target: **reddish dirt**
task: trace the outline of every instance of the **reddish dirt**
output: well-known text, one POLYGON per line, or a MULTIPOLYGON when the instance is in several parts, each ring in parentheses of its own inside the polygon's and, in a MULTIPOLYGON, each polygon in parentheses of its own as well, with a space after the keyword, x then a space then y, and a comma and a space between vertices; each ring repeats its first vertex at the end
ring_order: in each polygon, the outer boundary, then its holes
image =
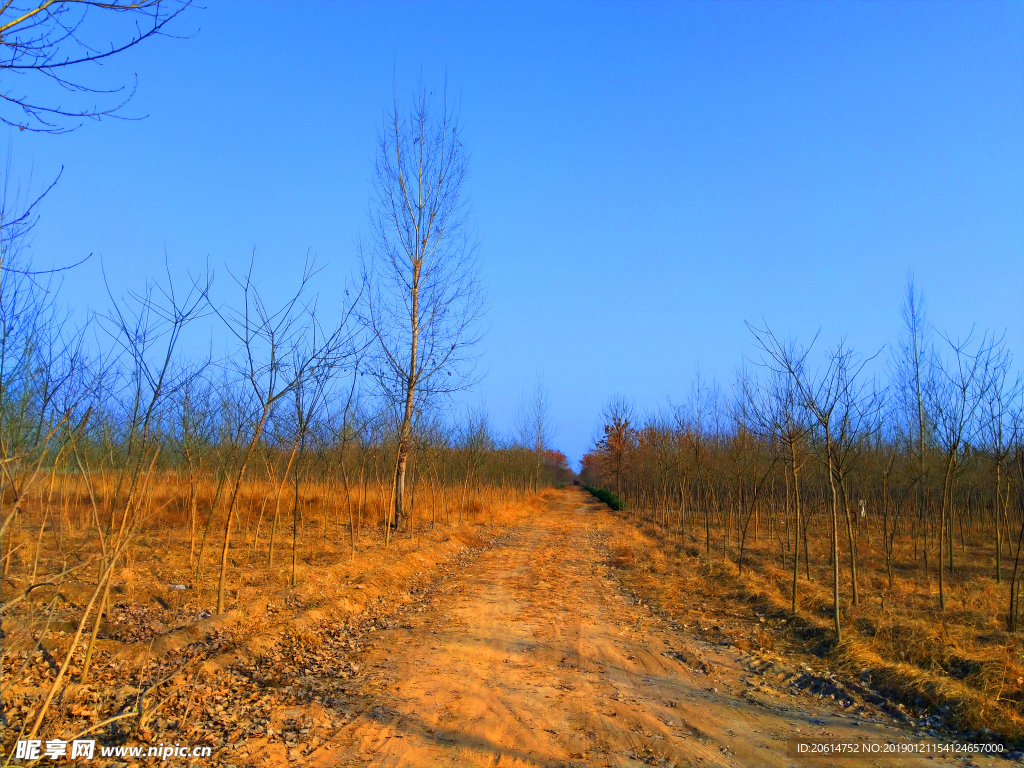
MULTIPOLYGON (((270 723, 280 733, 284 722, 305 724, 305 729, 283 741, 253 740, 241 760, 246 764, 331 766, 340 765, 610 765, 936 765, 936 757, 803 759, 788 754, 787 739, 811 737, 867 743, 939 741, 900 723, 881 709, 858 698, 841 706, 829 698, 803 695, 797 683, 809 674, 762 662, 731 645, 715 644, 641 604, 622 585, 609 559, 606 541, 621 522, 577 489, 567 489, 527 524, 481 552, 467 568, 446 580, 423 604, 406 612, 401 621, 374 633, 375 640, 358 658, 361 672, 344 704, 332 710, 316 705, 279 708, 270 723)), ((973 764, 1007 765, 1003 758, 973 757, 973 764)))

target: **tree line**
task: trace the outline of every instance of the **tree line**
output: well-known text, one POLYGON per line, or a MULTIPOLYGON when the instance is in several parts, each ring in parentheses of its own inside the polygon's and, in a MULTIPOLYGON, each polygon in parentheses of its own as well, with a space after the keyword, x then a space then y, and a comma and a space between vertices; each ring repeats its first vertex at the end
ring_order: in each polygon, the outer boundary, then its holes
POLYGON ((749 324, 756 351, 727 392, 697 374, 683 405, 637 418, 627 398, 613 397, 602 416, 603 434, 582 462, 581 480, 623 497, 631 514, 653 521, 678 537, 700 540, 704 555, 732 561, 742 576, 752 541, 767 542, 790 575, 789 604, 794 615, 800 610, 800 583, 811 579, 810 558, 825 556, 830 566, 834 640, 843 642, 842 605, 862 602, 865 578, 858 572, 866 542, 881 557, 889 590, 903 572, 937 584, 937 610, 946 610, 951 580, 984 557, 988 579, 1006 590, 1000 617, 1010 633, 1020 627, 1024 528, 1024 416, 1021 380, 1004 339, 988 332, 959 341, 934 331, 926 320, 922 297, 910 280, 902 307, 903 324, 897 344, 871 357, 858 356, 844 341, 819 353, 819 338, 806 345, 778 337, 770 328, 749 324))

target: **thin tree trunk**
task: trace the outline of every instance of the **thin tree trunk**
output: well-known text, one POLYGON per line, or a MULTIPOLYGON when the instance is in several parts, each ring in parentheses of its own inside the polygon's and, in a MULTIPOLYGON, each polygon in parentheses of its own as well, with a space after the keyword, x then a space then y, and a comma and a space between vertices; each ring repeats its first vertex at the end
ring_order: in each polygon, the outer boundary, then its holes
POLYGON ((855 538, 852 521, 850 516, 849 503, 845 487, 845 478, 841 478, 839 484, 840 491, 845 518, 846 528, 848 539, 852 594, 852 604, 858 607, 859 601, 857 571, 857 558, 855 538))
POLYGON ((837 645, 842 643, 842 633, 840 620, 839 599, 839 569, 838 546, 838 496, 833 461, 831 440, 826 425, 826 447, 831 495, 831 546, 833 577, 833 601, 832 612, 837 645))
POLYGON ((799 468, 796 462, 795 444, 790 440, 791 457, 793 474, 795 513, 795 524, 793 572, 791 603, 791 610, 794 616, 797 612, 798 600, 798 578, 800 554, 800 525, 801 515, 799 477, 799 468))

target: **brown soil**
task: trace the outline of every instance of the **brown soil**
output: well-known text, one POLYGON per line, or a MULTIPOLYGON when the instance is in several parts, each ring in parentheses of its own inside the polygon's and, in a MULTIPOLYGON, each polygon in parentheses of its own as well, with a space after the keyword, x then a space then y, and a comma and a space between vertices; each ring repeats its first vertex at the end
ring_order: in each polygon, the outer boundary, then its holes
MULTIPOLYGON (((813 737, 862 743, 950 741, 954 736, 930 737, 910 724, 897 708, 856 683, 843 683, 795 660, 744 651, 727 640, 714 640, 705 627, 685 627, 641 602, 621 584, 607 541, 625 524, 576 488, 555 495, 549 508, 483 551, 416 605, 406 606, 400 622, 384 623, 357 655, 357 674, 338 698, 278 707, 272 712, 269 736, 249 740, 240 753, 219 755, 228 762, 262 765, 755 765, 832 764, 847 765, 936 764, 931 757, 802 760, 787 753, 787 739, 813 737)), ((1002 758, 974 757, 974 764, 1006 764, 1002 758)), ((705 619, 715 624, 714 610, 705 619)))

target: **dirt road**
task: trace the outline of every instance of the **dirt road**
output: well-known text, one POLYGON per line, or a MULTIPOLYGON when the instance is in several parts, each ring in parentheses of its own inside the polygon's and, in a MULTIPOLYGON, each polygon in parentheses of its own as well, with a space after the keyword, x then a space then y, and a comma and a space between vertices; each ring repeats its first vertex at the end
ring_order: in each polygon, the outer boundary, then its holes
MULTIPOLYGON (((448 581, 420 611, 406 616, 402 624, 377 634, 376 646, 363 657, 362 701, 373 703, 342 727, 330 730, 316 750, 300 757, 286 754, 284 745, 269 745, 256 759, 312 765, 758 765, 936 765, 936 758, 893 759, 885 755, 854 760, 800 759, 787 754, 787 739, 805 736, 864 742, 906 741, 913 736, 876 710, 848 711, 832 703, 762 685, 735 647, 710 644, 636 602, 619 587, 602 541, 615 519, 577 490, 566 490, 546 514, 478 557, 472 568, 448 581)), ((975 763, 1008 765, 1004 759, 975 758, 975 763)))

